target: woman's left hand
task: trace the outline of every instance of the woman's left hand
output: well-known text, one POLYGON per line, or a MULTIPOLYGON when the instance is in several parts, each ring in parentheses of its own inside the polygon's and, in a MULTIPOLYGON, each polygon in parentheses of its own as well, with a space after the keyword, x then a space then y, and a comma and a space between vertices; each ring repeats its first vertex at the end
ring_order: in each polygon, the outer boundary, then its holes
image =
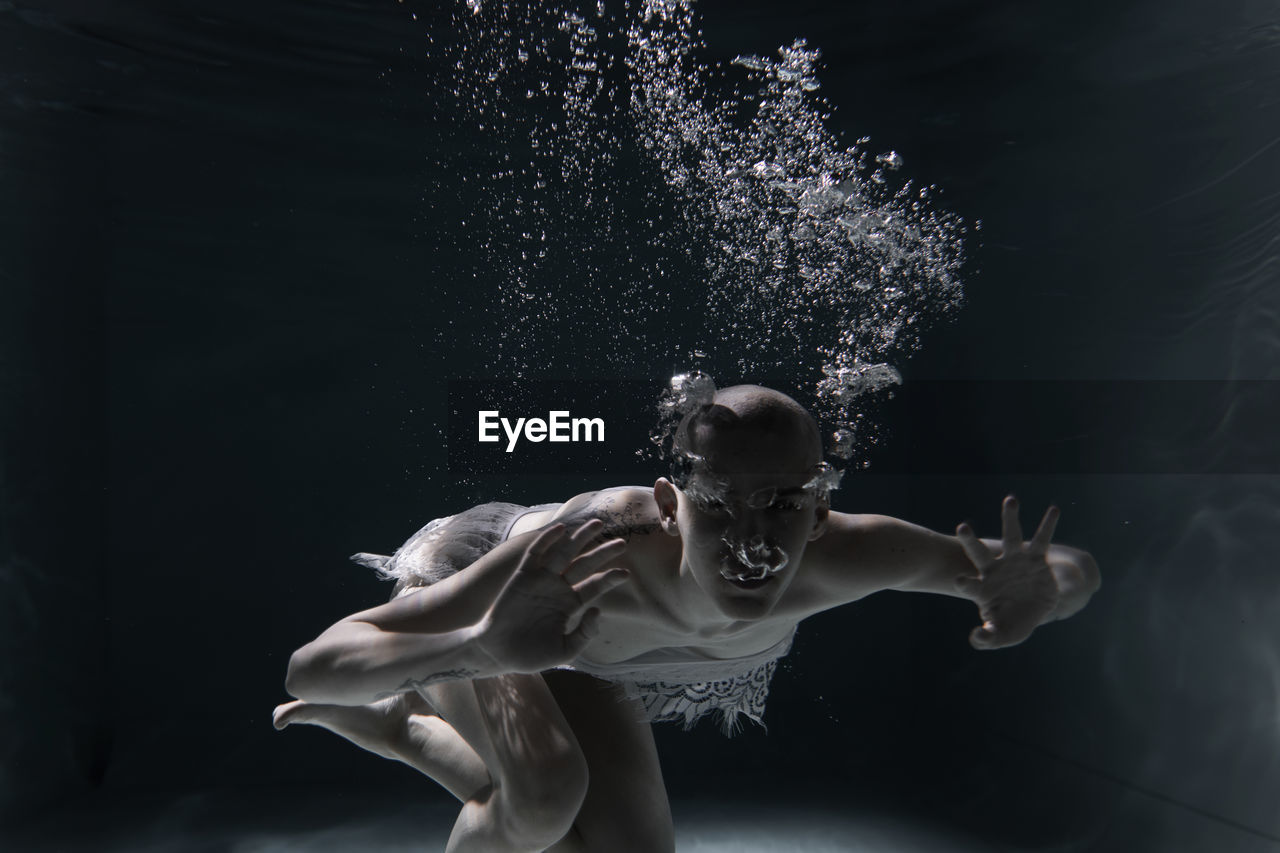
POLYGON ((991 649, 1020 644, 1041 624, 1049 620, 1059 605, 1059 588, 1046 557, 1059 516, 1058 507, 1050 506, 1031 541, 1024 543, 1019 521, 1017 499, 1011 495, 1005 498, 1002 508, 1003 535, 1001 552, 997 554, 979 539, 968 524, 959 525, 955 534, 977 573, 956 578, 956 587, 978 605, 983 624, 970 633, 970 644, 977 649, 991 649))

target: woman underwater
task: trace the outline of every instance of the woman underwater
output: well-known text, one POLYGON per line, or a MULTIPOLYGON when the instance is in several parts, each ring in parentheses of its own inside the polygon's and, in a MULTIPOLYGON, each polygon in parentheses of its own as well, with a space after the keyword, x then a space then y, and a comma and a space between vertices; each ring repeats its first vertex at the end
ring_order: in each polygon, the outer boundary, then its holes
POLYGON ((275 709, 276 728, 299 722, 320 725, 375 753, 405 762, 440 783, 464 804, 449 840, 449 851, 658 851, 675 849, 671 815, 650 724, 657 721, 691 722, 714 710, 728 729, 742 715, 759 722, 776 662, 788 652, 797 624, 808 616, 890 589, 962 596, 976 603, 983 623, 969 635, 975 649, 994 649, 1023 642, 1037 626, 1079 612, 1099 585, 1098 566, 1087 552, 1050 542, 1060 513, 1051 506, 1031 539, 1023 541, 1015 498, 1004 499, 1001 540, 981 540, 964 524, 951 537, 887 516, 830 511, 819 428, 804 408, 779 391, 736 385, 683 417, 673 442, 680 472, 647 488, 620 487, 578 495, 559 505, 487 504, 428 525, 391 557, 356 556, 399 582, 394 600, 342 619, 291 656, 285 688, 297 699, 275 709))

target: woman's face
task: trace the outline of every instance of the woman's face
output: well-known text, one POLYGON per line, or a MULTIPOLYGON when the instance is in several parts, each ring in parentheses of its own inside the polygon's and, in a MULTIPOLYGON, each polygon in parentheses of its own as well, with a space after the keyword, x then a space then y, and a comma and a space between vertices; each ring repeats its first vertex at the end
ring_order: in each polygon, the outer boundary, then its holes
POLYGON ((724 405, 717 403, 682 423, 677 438, 677 462, 687 463, 681 489, 663 487, 658 502, 683 541, 682 567, 721 612, 735 620, 757 620, 769 614, 794 578, 808 541, 822 535, 828 512, 826 501, 815 487, 815 476, 821 466, 821 443, 811 418, 793 403, 769 405, 766 390, 746 388, 735 401, 732 388, 724 405))
POLYGON ((705 470, 694 473, 679 494, 677 522, 683 543, 683 561, 697 584, 727 616, 737 619, 759 619, 769 614, 794 577, 807 543, 822 533, 828 510, 810 484, 812 471, 785 473, 713 472, 705 470))

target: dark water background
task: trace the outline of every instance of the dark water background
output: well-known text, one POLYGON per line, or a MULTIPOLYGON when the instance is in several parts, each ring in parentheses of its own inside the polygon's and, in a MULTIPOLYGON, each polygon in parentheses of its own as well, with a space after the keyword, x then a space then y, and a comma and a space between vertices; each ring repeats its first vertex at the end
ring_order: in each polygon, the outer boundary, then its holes
MULTIPOLYGON (((486 156, 453 134, 460 106, 423 83, 434 73, 422 33, 448 24, 452 6, 393 2, 85 2, 0 3, 0 804, 23 849, 69 849, 78 826, 112 826, 121 849, 233 849, 237 823, 305 836, 384 797, 447 807, 445 792, 320 730, 271 730, 288 654, 336 618, 385 598, 386 588, 343 560, 352 551, 392 549, 426 520, 493 497, 537 502, 644 475, 629 446, 610 445, 606 480, 580 466, 561 474, 514 465, 504 474, 463 477, 446 455, 449 379, 496 374, 488 303, 501 283, 476 248, 459 161, 486 156)), ((723 60, 806 36, 824 51, 823 89, 841 133, 900 151, 912 176, 944 188, 947 207, 984 226, 967 270, 967 307, 906 365, 902 408, 888 407, 886 457, 839 492, 836 509, 888 513, 945 531, 966 517, 994 536, 999 498, 1015 490, 1029 511, 1060 502, 1059 539, 1094 552, 1105 584, 1087 611, 1012 650, 979 655, 963 642, 975 614, 956 600, 886 594, 807 622, 769 697, 768 733, 657 732, 676 811, 723 799, 730 816, 770 797, 810 800, 829 816, 878 812, 909 826, 927 822, 992 849, 1280 850, 1280 497, 1273 413, 1280 359, 1280 15, 1273 2, 1190 3, 701 3, 709 51, 723 60), (1052 433, 1055 388, 1098 416, 1083 426, 1098 457, 1066 452, 1047 465, 1007 462, 1009 436, 1052 433), (933 380, 993 402, 958 416, 910 401, 911 381, 933 380), (1158 418, 1120 407, 1115 396, 1163 400, 1158 418), (934 439, 954 452, 911 452, 934 439)), ((656 391, 679 361, 656 329, 627 372, 656 391)), ((692 290, 672 289, 669 334, 682 342, 699 305, 692 290)), ((601 376, 588 364, 552 379, 601 376)), ((647 419, 647 398, 618 419, 647 419)))

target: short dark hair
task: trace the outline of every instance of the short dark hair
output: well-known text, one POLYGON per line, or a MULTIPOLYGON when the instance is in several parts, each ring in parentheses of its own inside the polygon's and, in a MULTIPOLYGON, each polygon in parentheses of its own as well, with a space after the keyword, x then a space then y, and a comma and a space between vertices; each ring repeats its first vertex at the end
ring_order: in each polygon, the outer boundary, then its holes
POLYGON ((707 432, 716 430, 757 429, 783 434, 795 434, 798 440, 808 444, 816 473, 822 463, 823 449, 819 426, 806 409, 789 396, 775 390, 755 385, 740 385, 718 390, 711 402, 700 406, 685 414, 676 429, 672 446, 672 482, 684 489, 690 476, 704 463, 705 449, 702 445, 707 432))

